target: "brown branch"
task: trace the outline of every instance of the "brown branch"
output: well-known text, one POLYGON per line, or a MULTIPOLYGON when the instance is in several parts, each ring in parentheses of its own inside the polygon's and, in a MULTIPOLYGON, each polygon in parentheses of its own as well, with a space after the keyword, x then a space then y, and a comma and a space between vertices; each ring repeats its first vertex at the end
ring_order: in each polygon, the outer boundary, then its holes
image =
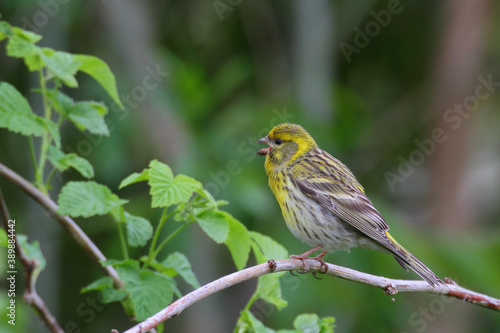
POLYGON ((120 279, 114 267, 110 266, 103 267, 99 264, 100 260, 105 262, 106 258, 100 250, 75 222, 68 216, 64 216, 58 213, 57 212, 58 205, 49 197, 43 193, 21 176, 1 163, 0 164, 0 174, 20 188, 36 201, 44 207, 48 214, 56 219, 71 235, 76 241, 90 256, 95 261, 96 261, 104 272, 111 277, 116 288, 123 288, 123 283, 120 279))
MULTIPOLYGON (((36 281, 33 277, 33 273, 40 264, 37 260, 30 260, 19 243, 15 233, 8 237, 14 240, 14 247, 16 255, 24 267, 26 278, 26 289, 24 293, 24 299, 39 315, 42 320, 50 331, 56 333, 64 333, 64 330, 59 325, 57 321, 48 308, 43 299, 38 294, 35 287, 36 281)), ((4 221, 3 226, 9 235, 9 229, 8 224, 11 218, 2 192, 0 188, 0 211, 4 221)))
MULTIPOLYGON (((446 284, 433 288, 427 282, 420 280, 397 280, 373 275, 336 265, 328 264, 328 270, 326 274, 359 283, 381 288, 386 293, 391 295, 401 292, 414 292, 434 294, 457 298, 464 301, 495 310, 500 312, 500 300, 464 288, 447 279, 446 284)), ((294 259, 276 261, 270 260, 266 263, 247 268, 223 277, 199 288, 184 296, 156 314, 123 333, 138 333, 145 332, 165 321, 178 315, 185 309, 204 298, 219 291, 234 285, 266 274, 287 271, 300 270, 304 269, 303 261, 294 259)), ((321 270, 321 265, 315 260, 307 260, 310 272, 321 270)))

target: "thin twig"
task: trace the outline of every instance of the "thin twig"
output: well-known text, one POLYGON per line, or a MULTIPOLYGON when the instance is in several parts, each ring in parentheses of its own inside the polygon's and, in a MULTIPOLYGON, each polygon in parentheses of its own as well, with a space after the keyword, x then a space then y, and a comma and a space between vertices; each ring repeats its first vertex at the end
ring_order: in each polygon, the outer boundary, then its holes
MULTIPOLYGON (((26 278, 26 289, 24 293, 24 299, 39 315, 42 320, 50 331, 56 333, 64 333, 64 330, 61 328, 56 319, 49 310, 44 301, 38 294, 35 287, 36 280, 33 277, 33 273, 40 264, 37 260, 30 260, 18 242, 17 238, 15 233, 11 233, 9 237, 14 240, 15 250, 16 255, 24 267, 26 278)), ((2 192, 0 188, 0 211, 4 221, 3 226, 9 235, 8 224, 11 218, 2 192)))
MULTIPOLYGON (((145 332, 165 321, 178 315, 185 309, 202 299, 221 290, 237 284, 266 274, 287 271, 301 270, 305 267, 301 260, 291 259, 278 261, 270 260, 266 263, 247 268, 223 277, 199 288, 177 300, 156 314, 123 333, 140 333, 145 332)), ((424 281, 390 279, 361 272, 351 269, 327 263, 328 267, 327 274, 351 281, 381 288, 386 293, 392 295, 398 292, 411 292, 428 293, 453 297, 474 304, 495 310, 500 312, 500 300, 461 287, 448 279, 444 285, 440 285, 434 288, 424 281)), ((307 260, 310 272, 318 272, 322 270, 321 265, 315 260, 307 260)))
POLYGON ((57 212, 58 205, 53 200, 38 189, 21 176, 1 163, 0 164, 0 174, 20 188, 44 207, 48 214, 55 218, 72 236, 76 241, 99 265, 113 280, 115 287, 119 288, 123 288, 123 283, 120 279, 114 267, 110 266, 103 267, 99 264, 100 260, 105 262, 106 258, 100 250, 75 222, 68 216, 64 216, 58 213, 57 212))

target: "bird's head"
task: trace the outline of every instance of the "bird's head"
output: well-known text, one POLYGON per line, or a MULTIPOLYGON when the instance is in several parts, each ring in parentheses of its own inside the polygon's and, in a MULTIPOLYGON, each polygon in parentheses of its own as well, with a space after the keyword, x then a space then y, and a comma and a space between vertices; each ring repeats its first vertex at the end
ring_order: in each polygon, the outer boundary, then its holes
POLYGON ((299 157, 317 147, 316 143, 306 130, 299 125, 293 124, 286 123, 275 126, 267 136, 257 141, 259 143, 267 143, 270 147, 259 150, 257 154, 262 155, 266 155, 266 171, 272 171, 278 168, 289 165, 291 163, 299 157))

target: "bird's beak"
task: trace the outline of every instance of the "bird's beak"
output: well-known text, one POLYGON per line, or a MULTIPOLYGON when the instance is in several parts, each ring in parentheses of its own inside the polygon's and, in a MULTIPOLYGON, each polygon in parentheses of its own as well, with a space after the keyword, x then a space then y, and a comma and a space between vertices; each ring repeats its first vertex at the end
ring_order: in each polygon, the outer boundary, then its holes
POLYGON ((266 137, 264 137, 258 140, 257 143, 267 143, 269 142, 268 137, 267 135, 266 137))
MULTIPOLYGON (((266 155, 270 152, 271 148, 269 147, 267 148, 263 148, 258 151, 257 150, 257 154, 262 156, 266 155)), ((257 143, 269 143, 269 139, 267 135, 266 137, 262 138, 257 141, 257 143)))

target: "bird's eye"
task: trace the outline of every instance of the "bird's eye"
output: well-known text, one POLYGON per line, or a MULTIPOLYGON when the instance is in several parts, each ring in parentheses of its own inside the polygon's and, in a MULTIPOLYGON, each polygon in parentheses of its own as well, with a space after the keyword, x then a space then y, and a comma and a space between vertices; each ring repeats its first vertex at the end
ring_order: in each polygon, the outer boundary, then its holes
POLYGON ((283 143, 284 142, 280 139, 276 139, 275 142, 278 146, 279 145, 283 143))

